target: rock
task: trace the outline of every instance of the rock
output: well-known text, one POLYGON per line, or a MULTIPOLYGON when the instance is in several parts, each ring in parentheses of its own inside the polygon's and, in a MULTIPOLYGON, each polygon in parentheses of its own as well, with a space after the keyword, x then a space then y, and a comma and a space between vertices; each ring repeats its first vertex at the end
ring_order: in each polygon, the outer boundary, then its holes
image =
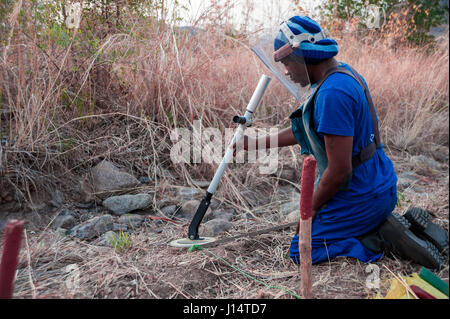
POLYGON ((65 200, 64 196, 59 190, 55 190, 51 192, 51 194, 52 198, 49 203, 54 207, 58 208, 62 206, 64 204, 65 200))
POLYGON ((196 186, 200 188, 208 188, 210 184, 210 181, 204 181, 196 180, 192 180, 192 184, 193 182, 194 186, 196 186))
POLYGON ((201 230, 200 232, 202 236, 214 237, 221 233, 225 232, 232 228, 232 223, 223 219, 213 219, 201 225, 201 230))
POLYGON ((139 194, 135 195, 123 195, 110 197, 106 199, 102 202, 102 205, 111 211, 116 215, 122 215, 132 211, 140 209, 144 209, 150 206, 152 202, 152 196, 148 194, 139 194))
POLYGON ((102 216, 95 217, 91 219, 80 225, 76 226, 70 230, 70 235, 76 237, 80 239, 92 239, 101 235, 108 231, 112 230, 114 222, 112 215, 104 215, 102 216))
POLYGON ((300 208, 300 194, 296 188, 291 185, 286 185, 288 186, 282 186, 277 189, 277 193, 281 195, 278 197, 284 199, 283 203, 280 205, 279 209, 278 209, 281 215, 285 216, 292 212, 293 211, 297 210, 297 212, 300 208))
POLYGON ((429 167, 434 170, 440 170, 442 167, 442 165, 434 159, 423 155, 419 155, 417 156, 413 156, 411 159, 411 161, 417 164, 425 164, 429 167))
POLYGON ((279 176, 280 182, 285 184, 287 183, 285 180, 292 182, 298 182, 298 176, 297 171, 293 168, 288 167, 284 167, 279 171, 277 172, 277 176, 279 176))
POLYGON ((62 228, 58 228, 57 227, 56 232, 59 236, 63 237, 67 235, 69 231, 66 229, 62 228))
POLYGON ((92 215, 88 214, 81 214, 79 217, 82 222, 86 222, 87 221, 91 218, 92 218, 92 215))
POLYGON ((404 193, 407 198, 412 198, 410 197, 417 198, 417 197, 422 198, 430 195, 422 188, 417 186, 416 186, 412 188, 408 188, 404 190, 404 193))
POLYGON ((95 201, 90 201, 92 202, 82 203, 74 203, 74 206, 77 208, 84 209, 88 209, 93 207, 95 203, 95 201))
MULTIPOLYGON (((158 176, 163 178, 166 179, 174 179, 173 175, 172 174, 169 170, 160 168, 161 167, 157 167, 156 170, 158 176)), ((143 159, 145 160, 145 156, 143 159)))
POLYGON ((414 186, 415 183, 419 181, 419 179, 414 171, 405 171, 397 175, 397 186, 400 191, 402 191, 413 186, 414 186))
POLYGON ((207 221, 215 219, 222 219, 230 222, 235 214, 235 210, 232 208, 229 209, 225 209, 211 210, 213 211, 208 214, 208 211, 206 214, 204 220, 207 221))
POLYGON ((139 178, 139 182, 143 184, 148 184, 153 181, 148 177, 146 176, 142 176, 139 178))
POLYGON ((49 206, 44 202, 32 202, 34 203, 29 203, 27 206, 30 210, 38 212, 45 212, 49 210, 49 206))
POLYGON ((300 210, 295 210, 293 211, 286 216, 286 221, 289 222, 299 221, 300 217, 300 210))
POLYGON ((181 201, 187 201, 196 198, 202 197, 203 194, 204 196, 204 191, 196 188, 183 187, 179 187, 178 189, 177 187, 177 196, 180 200, 181 201))
POLYGON ((109 231, 105 233, 102 237, 110 241, 114 240, 112 239, 117 239, 118 235, 113 231, 109 231))
POLYGON ((298 189, 290 184, 288 185, 278 186, 275 191, 277 197, 284 199, 296 200, 300 198, 300 193, 298 189))
POLYGON ((215 198, 212 198, 210 204, 209 209, 210 209, 214 210, 219 208, 222 204, 223 202, 220 201, 215 198))
POLYGON ((397 186, 398 190, 402 191, 403 190, 411 186, 411 182, 410 180, 403 177, 398 176, 397 186))
POLYGON ((100 246, 113 247, 113 243, 115 239, 117 241, 118 236, 116 232, 112 231, 108 231, 102 235, 97 244, 98 245, 100 246))
POLYGON ((145 216, 143 216, 135 214, 126 214, 119 217, 119 223, 126 225, 127 227, 130 226, 133 228, 137 228, 138 227, 144 222, 145 218, 145 216))
POLYGON ((60 215, 55 218, 52 225, 53 225, 53 227, 57 229, 58 228, 69 229, 73 228, 76 224, 76 220, 75 217, 69 214, 65 214, 67 215, 60 215))
POLYGON ((85 211, 81 211, 68 209, 62 209, 59 214, 58 216, 64 216, 68 215, 72 216, 76 218, 80 217, 81 213, 85 213, 85 211))
POLYGON ((94 202, 94 191, 93 187, 89 181, 88 175, 84 175, 74 189, 72 190, 74 200, 81 203, 89 203, 94 202))
POLYGON ((190 201, 186 201, 181 207, 177 214, 178 215, 182 215, 180 216, 187 219, 191 219, 195 214, 200 204, 200 201, 198 200, 188 200, 190 201))
POLYGON ((175 205, 171 205, 163 207, 160 209, 163 214, 164 215, 169 217, 173 217, 177 212, 179 210, 179 206, 175 205))
POLYGON ((135 177, 125 172, 120 171, 118 168, 108 161, 104 160, 91 169, 91 174, 93 186, 96 193, 109 192, 130 188, 133 188, 139 185, 141 183, 135 177))
POLYGON ((176 201, 176 196, 171 195, 171 196, 164 195, 164 197, 162 198, 157 198, 157 203, 159 208, 164 207, 172 205, 177 205, 178 203, 177 199, 176 201))
POLYGON ((408 180, 414 182, 419 181, 419 179, 414 171, 405 171, 397 176, 408 180))
POLYGON ((128 230, 128 226, 124 224, 114 223, 113 226, 113 231, 126 231, 128 230))
POLYGON ((449 160, 449 148, 444 146, 435 145, 431 147, 431 153, 434 159, 441 162, 448 162, 449 160))
POLYGON ((284 216, 285 216, 294 211, 299 211, 300 207, 300 196, 297 201, 296 197, 295 199, 282 204, 280 206, 279 212, 284 216))
MULTIPOLYGON (((196 199, 189 200, 179 200, 180 205, 171 205, 165 206, 160 209, 163 214, 168 217, 172 217, 178 215, 183 218, 187 218, 188 219, 194 216, 200 204, 200 200, 196 199)), ((216 210, 218 208, 222 205, 222 202, 216 199, 212 198, 207 213, 208 215, 212 211, 216 210)))

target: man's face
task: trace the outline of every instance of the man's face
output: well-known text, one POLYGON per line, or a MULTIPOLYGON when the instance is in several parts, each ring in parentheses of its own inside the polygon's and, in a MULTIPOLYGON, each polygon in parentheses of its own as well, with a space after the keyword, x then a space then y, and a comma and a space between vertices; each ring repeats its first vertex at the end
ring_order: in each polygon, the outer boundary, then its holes
POLYGON ((291 79, 294 83, 298 83, 303 87, 304 87, 310 84, 310 80, 307 71, 306 65, 289 57, 286 58, 281 61, 285 67, 285 75, 290 77, 291 79))

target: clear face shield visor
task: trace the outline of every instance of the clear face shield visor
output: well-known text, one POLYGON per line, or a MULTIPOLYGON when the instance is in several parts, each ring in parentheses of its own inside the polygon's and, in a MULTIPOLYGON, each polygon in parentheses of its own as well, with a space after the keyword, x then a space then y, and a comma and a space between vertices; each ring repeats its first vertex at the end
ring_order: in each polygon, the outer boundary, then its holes
POLYGON ((302 42, 306 41, 312 43, 319 41, 325 37, 325 33, 321 32, 316 34, 303 33, 295 36, 288 26, 286 22, 281 24, 280 29, 288 40, 287 43, 274 52, 273 49, 273 41, 279 30, 266 32, 258 37, 251 49, 271 72, 296 99, 301 103, 312 92, 306 65, 299 49, 302 42))

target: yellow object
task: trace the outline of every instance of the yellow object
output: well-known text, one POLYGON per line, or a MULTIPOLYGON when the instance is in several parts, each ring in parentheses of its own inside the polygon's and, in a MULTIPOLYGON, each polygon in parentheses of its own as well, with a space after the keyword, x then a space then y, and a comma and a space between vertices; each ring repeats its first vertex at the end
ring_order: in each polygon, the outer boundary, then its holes
MULTIPOLYGON (((448 297, 430 284, 419 277, 418 273, 414 273, 410 276, 406 277, 402 277, 408 286, 415 285, 419 287, 437 299, 448 299, 448 297)), ((391 278, 391 285, 389 290, 387 294, 384 299, 416 299, 410 290, 406 289, 405 283, 401 282, 395 278, 391 278)))

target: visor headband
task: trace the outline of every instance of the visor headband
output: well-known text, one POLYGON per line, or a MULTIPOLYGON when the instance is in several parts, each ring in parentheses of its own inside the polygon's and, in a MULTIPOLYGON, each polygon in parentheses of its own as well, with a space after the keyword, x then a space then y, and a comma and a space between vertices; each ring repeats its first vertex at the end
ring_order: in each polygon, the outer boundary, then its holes
POLYGON ((303 41, 307 41, 311 43, 315 43, 326 38, 325 34, 322 30, 318 33, 313 34, 307 33, 303 33, 296 35, 293 33, 287 24, 287 22, 283 22, 281 26, 281 30, 288 40, 290 44, 293 49, 298 48, 303 41))

